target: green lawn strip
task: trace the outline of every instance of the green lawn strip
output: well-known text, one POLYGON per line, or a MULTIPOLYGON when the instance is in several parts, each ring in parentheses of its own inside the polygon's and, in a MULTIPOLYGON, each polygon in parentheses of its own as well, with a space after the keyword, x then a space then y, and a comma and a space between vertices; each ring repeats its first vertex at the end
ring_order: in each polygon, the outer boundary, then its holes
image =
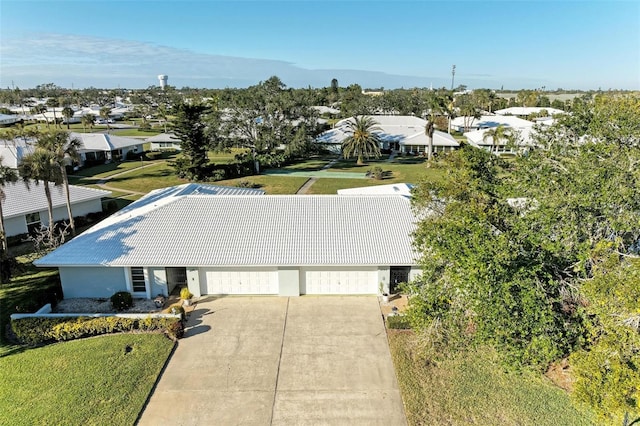
POLYGON ((531 372, 506 372, 500 367, 491 351, 486 349, 470 353, 454 355, 436 365, 416 359, 411 353, 414 349, 413 334, 392 332, 389 336, 390 347, 409 425, 436 424, 504 424, 535 425, 593 425, 592 414, 575 408, 571 403, 568 394, 555 386, 543 377, 531 372))
POLYGON ((102 179, 120 173, 141 167, 144 163, 137 161, 114 162, 90 167, 79 170, 72 175, 75 176, 79 176, 88 177, 96 179, 102 179))
POLYGON ((276 195, 295 194, 308 179, 304 177, 280 176, 273 176, 259 175, 257 176, 249 176, 241 178, 212 182, 212 184, 226 186, 237 186, 239 181, 246 181, 252 183, 259 189, 264 190, 267 194, 276 195))
POLYGON ((167 162, 162 161, 151 166, 134 170, 120 176, 115 176, 108 181, 108 185, 111 187, 137 192, 146 193, 159 188, 183 184, 187 181, 176 176, 175 171, 167 162))
POLYGON ((6 326, 10 323, 10 314, 18 312, 32 312, 42 306, 37 306, 39 297, 41 294, 53 291, 60 292, 58 273, 57 269, 43 269, 34 267, 26 257, 18 257, 18 270, 13 271, 13 276, 9 283, 0 284, 0 356, 12 347, 7 346, 5 335, 6 326))
POLYGON ((154 136, 163 133, 163 128, 155 128, 148 130, 141 130, 137 128, 118 129, 112 128, 110 133, 117 136, 128 137, 142 137, 146 138, 154 136))
POLYGON ((354 172, 364 173, 376 167, 380 167, 387 175, 379 184, 404 183, 408 183, 417 184, 423 177, 438 178, 442 175, 442 172, 434 168, 428 168, 425 159, 418 157, 400 157, 391 162, 371 160, 364 165, 360 166, 356 165, 355 160, 341 160, 327 171, 354 172))
POLYGON ((118 334, 60 343, 24 351, 0 358, 0 369, 4 377, 0 384, 0 424, 25 425, 47 425, 52 424, 79 425, 83 424, 100 425, 130 425, 134 423, 173 347, 173 342, 160 334, 118 334), (128 353, 126 347, 131 349, 128 353))
POLYGON ((358 187, 373 186, 388 183, 383 180, 364 179, 319 178, 308 190, 307 194, 336 194, 339 189, 344 189, 358 187))

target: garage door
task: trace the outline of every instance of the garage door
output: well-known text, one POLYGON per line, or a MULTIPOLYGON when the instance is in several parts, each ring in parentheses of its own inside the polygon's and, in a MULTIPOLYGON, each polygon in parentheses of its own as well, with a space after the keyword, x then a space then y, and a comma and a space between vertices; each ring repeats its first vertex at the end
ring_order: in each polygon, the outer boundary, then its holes
POLYGON ((359 269, 343 268, 321 269, 305 268, 301 270, 301 294, 375 294, 378 292, 377 275, 377 269, 359 269))
POLYGON ((206 269, 204 275, 204 294, 278 294, 278 281, 277 270, 253 269, 206 269))

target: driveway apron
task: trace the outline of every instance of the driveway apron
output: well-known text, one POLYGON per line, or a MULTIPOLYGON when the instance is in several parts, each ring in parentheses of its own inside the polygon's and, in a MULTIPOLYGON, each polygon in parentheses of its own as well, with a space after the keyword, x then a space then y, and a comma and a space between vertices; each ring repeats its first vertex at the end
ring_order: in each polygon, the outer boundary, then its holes
POLYGON ((157 385, 139 421, 140 425, 176 424, 187 425, 406 425, 406 420, 377 299, 370 296, 305 296, 301 297, 232 297, 210 298, 199 302, 189 320, 185 338, 180 341, 157 385))

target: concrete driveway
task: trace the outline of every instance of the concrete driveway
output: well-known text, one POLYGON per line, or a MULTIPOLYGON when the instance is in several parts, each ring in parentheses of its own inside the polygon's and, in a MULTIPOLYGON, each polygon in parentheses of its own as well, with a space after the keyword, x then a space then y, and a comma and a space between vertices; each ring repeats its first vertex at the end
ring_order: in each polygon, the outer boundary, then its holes
POLYGON ((370 296, 303 297, 226 297, 199 302, 189 321, 185 339, 181 340, 159 382, 140 420, 140 425, 356 425, 406 425, 406 420, 377 299, 370 296))

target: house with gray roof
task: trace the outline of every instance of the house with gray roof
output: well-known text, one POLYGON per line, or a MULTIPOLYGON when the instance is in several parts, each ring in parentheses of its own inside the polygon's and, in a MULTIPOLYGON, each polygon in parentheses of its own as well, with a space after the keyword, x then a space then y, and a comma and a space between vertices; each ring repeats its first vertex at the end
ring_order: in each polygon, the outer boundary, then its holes
POLYGON ((58 267, 65 297, 108 297, 118 291, 130 291, 135 297, 152 298, 159 294, 168 294, 177 286, 187 286, 194 295, 242 294, 295 296, 305 294, 377 294, 380 288, 387 291, 397 283, 406 281, 418 273, 411 238, 416 222, 409 199, 395 195, 365 196, 316 195, 312 196, 264 195, 256 190, 236 188, 225 189, 197 185, 167 188, 152 192, 35 262, 38 267, 58 267))
MULTIPOLYGON (((429 141, 425 133, 426 120, 413 116, 378 115, 370 117, 377 123, 377 133, 381 140, 381 149, 395 150, 402 153, 415 155, 424 154, 427 149, 429 141)), ((349 135, 347 124, 355 119, 351 117, 337 122, 333 128, 323 133, 316 138, 316 142, 323 145, 330 151, 339 153, 343 142, 349 135)), ((448 133, 436 130, 433 136, 433 152, 446 152, 459 148, 459 142, 448 133)))
MULTIPOLYGON (((26 234, 43 226, 49 226, 48 219, 47 201, 44 191, 44 184, 40 182, 32 182, 28 185, 21 181, 14 183, 9 183, 4 186, 5 198, 2 202, 2 207, 6 233, 7 237, 26 234)), ((102 198, 110 196, 111 192, 92 188, 70 185, 69 188, 73 217, 85 216, 88 214, 102 211, 102 198)), ((53 221, 68 220, 66 200, 63 186, 50 185, 53 210, 53 221)))
POLYGON ((181 150, 181 140, 175 134, 171 133, 162 133, 152 136, 144 141, 150 143, 150 148, 152 151, 171 150, 181 150))
POLYGON ((80 158, 80 166, 86 163, 94 164, 125 160, 128 152, 142 153, 144 140, 101 133, 78 133, 72 132, 70 136, 81 141, 82 146, 79 150, 80 158))

